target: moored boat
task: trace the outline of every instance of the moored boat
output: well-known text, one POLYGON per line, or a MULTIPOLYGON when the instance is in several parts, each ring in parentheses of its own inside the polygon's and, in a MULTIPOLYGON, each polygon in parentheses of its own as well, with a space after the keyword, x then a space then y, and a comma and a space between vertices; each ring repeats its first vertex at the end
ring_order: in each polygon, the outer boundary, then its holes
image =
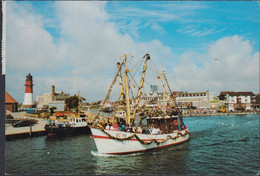
POLYGON ((113 108, 111 104, 107 103, 104 105, 103 106, 101 109, 101 111, 106 112, 112 112, 113 110, 113 108))
POLYGON ((63 116, 62 117, 66 114, 68 114, 68 118, 65 122, 64 120, 62 121, 56 120, 54 121, 50 119, 45 125, 45 129, 47 133, 48 136, 71 136, 77 134, 83 134, 90 133, 90 129, 86 120, 86 115, 84 112, 80 111, 80 94, 79 97, 79 101, 78 112, 76 113, 72 113, 64 112, 55 113, 57 119, 59 116, 63 116))
POLYGON ((45 124, 45 129, 47 133, 48 136, 71 136, 77 134, 83 134, 90 133, 90 127, 89 129, 88 124, 85 119, 86 118, 78 117, 71 117, 73 118, 69 118, 68 121, 64 121, 62 122, 49 120, 47 124, 45 124))
MULTIPOLYGON (((90 127, 98 152, 105 154, 125 154, 155 150, 179 144, 189 140, 190 132, 183 122, 182 113, 176 106, 175 100, 172 97, 172 105, 167 107, 169 112, 166 112, 166 104, 160 109, 154 109, 155 113, 145 113, 145 116, 140 118, 137 111, 142 90, 147 66, 147 61, 150 60, 150 54, 144 56, 145 60, 140 85, 138 89, 138 93, 134 102, 131 106, 128 94, 129 94, 129 83, 127 74, 129 70, 126 65, 126 55, 124 55, 124 60, 118 66, 118 71, 111 86, 110 87, 106 99, 108 98, 112 88, 112 85, 115 84, 116 78, 118 75, 120 78, 121 92, 118 100, 117 107, 121 101, 122 103, 122 109, 115 111, 112 122, 102 126, 101 124, 90 127), (120 72, 123 66, 125 69, 124 82, 120 72), (130 113, 130 106, 134 107, 130 113), (146 123, 146 125, 142 125, 142 123, 146 123), (122 100, 120 101, 121 96, 122 100)), ((165 79, 168 87, 170 89, 164 73, 161 79, 165 79)), ((164 85, 163 87, 163 93, 165 92, 164 85)))

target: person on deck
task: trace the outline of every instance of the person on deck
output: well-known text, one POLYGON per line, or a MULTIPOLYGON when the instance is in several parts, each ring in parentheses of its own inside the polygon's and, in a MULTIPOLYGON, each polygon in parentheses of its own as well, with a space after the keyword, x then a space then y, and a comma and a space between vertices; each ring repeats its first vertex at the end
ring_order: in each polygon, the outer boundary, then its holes
POLYGON ((142 130, 142 134, 146 134, 146 131, 147 127, 145 125, 142 130))
POLYGON ((142 126, 138 126, 137 130, 135 131, 138 133, 142 133, 142 126))
POLYGON ((115 121, 112 126, 114 129, 118 129, 118 125, 115 121))
POLYGON ((121 121, 119 129, 121 131, 126 131, 126 127, 121 121))

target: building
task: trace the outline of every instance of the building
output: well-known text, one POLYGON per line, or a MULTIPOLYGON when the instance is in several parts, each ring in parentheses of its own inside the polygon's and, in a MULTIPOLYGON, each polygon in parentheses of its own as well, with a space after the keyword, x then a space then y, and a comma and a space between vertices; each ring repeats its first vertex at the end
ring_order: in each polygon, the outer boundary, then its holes
POLYGON ((26 76, 25 89, 25 93, 24 100, 23 105, 22 103, 23 108, 32 108, 34 106, 33 99, 33 80, 31 75, 30 73, 26 76))
POLYGON ((204 92, 180 92, 177 94, 176 101, 180 102, 184 102, 189 101, 187 102, 196 101, 203 101, 201 100, 212 101, 213 99, 213 95, 209 93, 209 90, 208 90, 204 92))
POLYGON ((209 104, 214 100, 213 95, 214 94, 210 94, 209 90, 207 90, 203 92, 174 92, 173 95, 175 95, 176 99, 176 102, 179 107, 186 108, 203 108, 201 109, 209 108, 213 105, 209 104))
POLYGON ((11 112, 17 112, 18 110, 18 103, 11 95, 6 92, 5 93, 5 110, 7 110, 11 112))
POLYGON ((163 94, 164 93, 151 92, 149 93, 144 93, 141 95, 139 105, 142 106, 144 105, 149 106, 154 106, 172 103, 171 101, 168 93, 165 93, 165 99, 164 101, 163 94))
POLYGON ((57 108, 53 111, 64 111, 65 109, 65 101, 52 101, 50 102, 49 103, 49 108, 53 107, 57 108))
POLYGON ((227 107, 229 111, 232 111, 240 109, 241 110, 251 110, 251 106, 253 102, 253 100, 255 96, 255 94, 251 92, 237 92, 229 91, 231 92, 226 92, 225 96, 226 100, 227 107))
POLYGON ((48 108, 50 107, 49 103, 52 102, 54 102, 60 106, 60 103, 58 102, 62 102, 64 101, 65 103, 66 98, 69 98, 70 96, 71 95, 60 91, 59 92, 55 92, 55 87, 53 84, 51 87, 51 93, 44 93, 43 95, 39 96, 36 97, 36 100, 38 104, 37 103, 37 108, 48 108))
POLYGON ((251 106, 254 110, 259 111, 260 109, 260 94, 256 94, 253 98, 252 96, 253 100, 252 98, 252 105, 251 106))

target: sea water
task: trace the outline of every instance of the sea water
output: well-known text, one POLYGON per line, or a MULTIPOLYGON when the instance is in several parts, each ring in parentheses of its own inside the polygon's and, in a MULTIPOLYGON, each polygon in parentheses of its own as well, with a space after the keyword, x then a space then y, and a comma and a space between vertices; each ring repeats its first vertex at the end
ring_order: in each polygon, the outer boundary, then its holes
POLYGON ((5 165, 7 174, 58 174, 62 175, 67 174, 79 175, 90 174, 141 174, 169 174, 174 175, 178 174, 219 175, 235 175, 239 174, 246 175, 256 175, 259 171, 260 159, 259 115, 245 115, 243 116, 220 116, 198 117, 184 117, 184 123, 190 128, 191 136, 189 141, 179 145, 160 150, 156 152, 140 153, 128 155, 106 155, 98 153, 93 138, 91 134, 75 136, 66 138, 50 138, 46 136, 12 140, 13 141, 6 141, 5 147, 6 152, 5 165))

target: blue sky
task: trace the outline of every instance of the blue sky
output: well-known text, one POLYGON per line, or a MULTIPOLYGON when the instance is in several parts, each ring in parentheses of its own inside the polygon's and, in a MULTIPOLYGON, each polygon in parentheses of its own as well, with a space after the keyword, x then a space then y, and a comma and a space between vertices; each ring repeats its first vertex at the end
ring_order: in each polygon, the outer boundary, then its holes
POLYGON ((55 84, 57 90, 75 94, 79 91, 90 101, 102 100, 112 80, 116 67, 111 63, 116 63, 119 57, 126 53, 131 53, 137 61, 148 51, 154 62, 161 70, 165 70, 174 90, 183 91, 201 91, 210 90, 216 97, 220 91, 228 90, 239 91, 252 91, 259 94, 259 1, 231 1, 227 2, 217 1, 212 2, 206 1, 186 2, 174 1, 113 1, 89 2, 81 1, 75 2, 55 1, 35 2, 25 1, 7 1, 6 6, 6 90, 20 102, 23 102, 25 76, 30 72, 34 77, 34 99, 39 95, 49 92, 51 85, 55 84))

